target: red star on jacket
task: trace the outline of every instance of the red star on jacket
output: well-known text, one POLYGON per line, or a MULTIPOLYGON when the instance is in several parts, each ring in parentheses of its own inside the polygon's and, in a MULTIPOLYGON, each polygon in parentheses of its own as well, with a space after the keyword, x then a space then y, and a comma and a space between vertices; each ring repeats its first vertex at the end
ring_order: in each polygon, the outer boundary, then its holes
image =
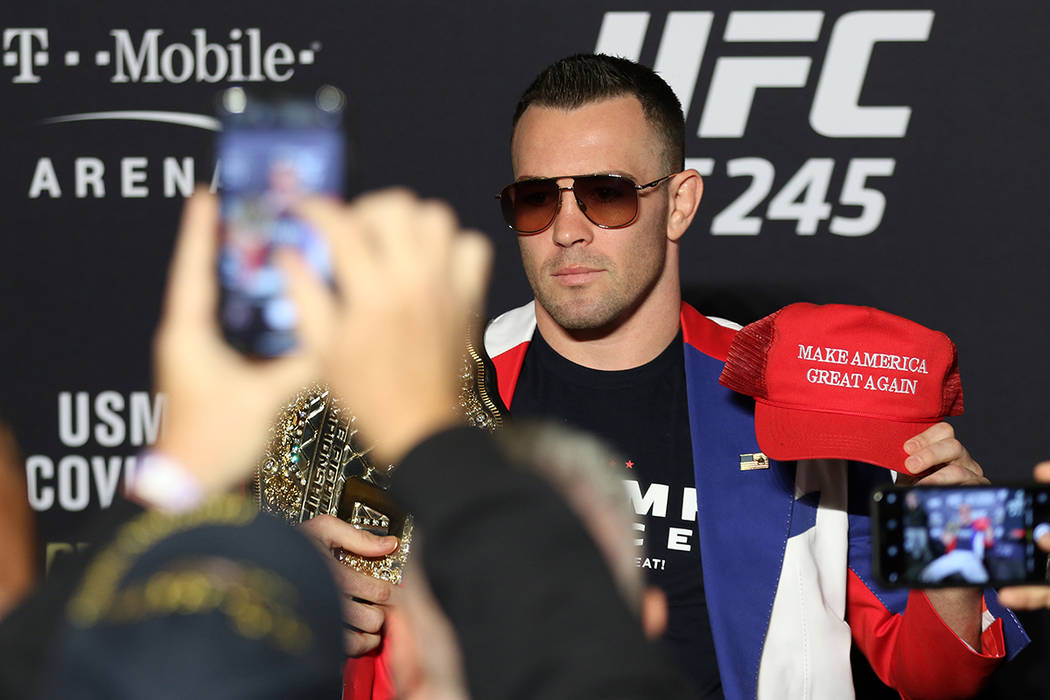
POLYGON ((634 465, 634 462, 630 460, 626 460, 625 464, 628 469, 632 469, 634 465))

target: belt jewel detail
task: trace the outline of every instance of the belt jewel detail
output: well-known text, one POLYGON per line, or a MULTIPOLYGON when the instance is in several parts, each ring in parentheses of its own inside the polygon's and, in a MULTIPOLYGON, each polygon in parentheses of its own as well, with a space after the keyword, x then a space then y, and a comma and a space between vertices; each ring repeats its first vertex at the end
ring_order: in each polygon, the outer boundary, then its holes
POLYGON ((337 516, 357 527, 382 535, 394 535, 402 542, 396 552, 384 557, 362 557, 343 550, 336 551, 336 558, 346 565, 382 580, 399 583, 411 545, 413 522, 411 515, 396 506, 387 492, 393 466, 376 467, 368 457, 368 451, 356 443, 355 417, 333 399, 326 387, 314 386, 299 393, 285 408, 273 428, 269 445, 253 485, 259 508, 283 518, 294 526, 321 514, 337 516))
POLYGON ((376 558, 361 557, 345 550, 338 550, 335 557, 344 564, 381 580, 399 583, 411 546, 413 527, 413 517, 399 508, 386 491, 359 476, 351 476, 346 480, 338 509, 339 516, 354 526, 380 536, 395 535, 401 540, 398 549, 388 556, 376 558))

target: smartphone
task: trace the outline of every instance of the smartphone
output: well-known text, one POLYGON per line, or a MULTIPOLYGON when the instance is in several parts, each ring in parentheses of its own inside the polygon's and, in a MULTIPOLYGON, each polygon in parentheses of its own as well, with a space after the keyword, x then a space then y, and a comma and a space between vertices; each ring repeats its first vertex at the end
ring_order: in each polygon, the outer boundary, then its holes
POLYGON ((1050 483, 1006 486, 882 487, 872 493, 873 563, 876 577, 883 585, 916 588, 975 586, 981 587, 1023 584, 1050 584, 1047 553, 1036 545, 1035 540, 1050 529, 1050 483))
POLYGON ((311 95, 256 95, 236 86, 220 94, 219 119, 221 127, 216 146, 218 185, 221 201, 220 250, 218 264, 220 295, 220 323, 227 342, 245 354, 266 359, 283 355, 296 347, 297 311, 285 292, 285 280, 274 263, 274 253, 283 248, 295 248, 319 277, 331 281, 331 260, 324 237, 295 215, 295 206, 307 195, 344 195, 347 150, 343 126, 345 95, 334 86, 324 86, 311 95))

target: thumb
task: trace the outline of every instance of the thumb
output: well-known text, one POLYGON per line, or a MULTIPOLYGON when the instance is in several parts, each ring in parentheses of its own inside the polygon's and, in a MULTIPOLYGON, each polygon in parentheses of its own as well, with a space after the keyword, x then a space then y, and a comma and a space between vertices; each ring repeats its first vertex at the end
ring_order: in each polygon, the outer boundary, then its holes
POLYGON ((379 536, 367 531, 359 529, 345 521, 330 515, 322 514, 304 522, 299 527, 324 550, 330 552, 337 548, 342 548, 354 554, 371 557, 384 556, 391 553, 397 549, 399 542, 395 536, 379 536))
POLYGON ((370 557, 386 556, 397 550, 400 541, 394 536, 379 536, 367 531, 351 527, 346 532, 342 542, 338 543, 341 547, 359 556, 370 557))

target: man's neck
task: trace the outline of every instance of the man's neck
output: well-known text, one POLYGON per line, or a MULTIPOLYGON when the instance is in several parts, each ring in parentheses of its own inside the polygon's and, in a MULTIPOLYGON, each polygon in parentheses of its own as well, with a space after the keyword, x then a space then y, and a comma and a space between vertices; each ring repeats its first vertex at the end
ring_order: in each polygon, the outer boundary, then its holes
POLYGON ((561 356, 579 365, 600 370, 622 370, 641 366, 658 356, 672 341, 676 335, 680 324, 681 302, 680 288, 676 285, 661 292, 657 290, 626 318, 602 328, 582 331, 562 329, 538 302, 536 308, 537 326, 545 341, 561 356))

